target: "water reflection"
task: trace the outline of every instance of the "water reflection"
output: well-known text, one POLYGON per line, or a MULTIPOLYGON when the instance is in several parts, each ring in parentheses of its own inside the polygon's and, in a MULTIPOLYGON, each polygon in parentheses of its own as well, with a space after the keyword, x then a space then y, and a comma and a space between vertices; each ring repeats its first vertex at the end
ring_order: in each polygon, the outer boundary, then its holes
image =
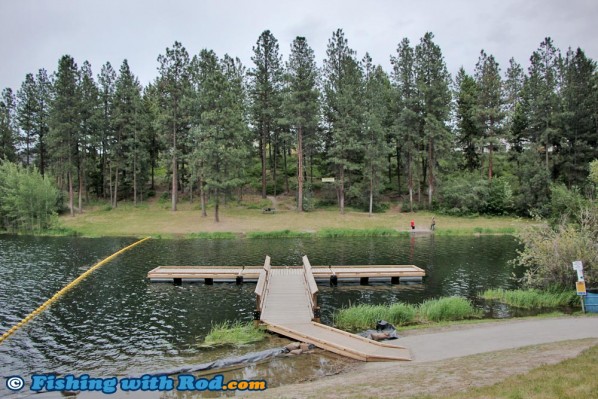
MULTIPOLYGON (((459 294, 472 298, 485 288, 514 287, 507 261, 514 257, 517 245, 512 237, 451 237, 413 236, 397 238, 291 239, 247 240, 155 240, 145 243, 101 268, 0 346, 1 375, 29 375, 36 372, 89 373, 96 376, 133 375, 258 350, 258 347, 206 350, 197 347, 214 323, 230 320, 251 320, 255 303, 254 284, 184 284, 180 286, 149 283, 146 279, 147 271, 161 265, 261 265, 266 254, 271 255, 273 265, 298 265, 302 254, 308 254, 313 265, 364 264, 414 264, 427 270, 429 277, 424 284, 397 284, 373 282, 366 286, 342 283, 335 288, 321 283, 319 296, 323 322, 331 323, 335 309, 359 303, 380 304, 398 302, 418 303, 427 298, 459 294)), ((132 242, 130 238, 83 239, 79 238, 43 238, 0 236, 0 327, 3 332, 20 320, 66 284, 99 260, 132 242)), ((292 359, 281 359, 271 368, 276 375, 295 372, 303 365, 292 359)), ((314 370, 327 370, 326 364, 337 364, 327 354, 312 358, 308 356, 300 362, 315 362, 314 370)), ((252 374, 256 368, 241 371, 252 374)))

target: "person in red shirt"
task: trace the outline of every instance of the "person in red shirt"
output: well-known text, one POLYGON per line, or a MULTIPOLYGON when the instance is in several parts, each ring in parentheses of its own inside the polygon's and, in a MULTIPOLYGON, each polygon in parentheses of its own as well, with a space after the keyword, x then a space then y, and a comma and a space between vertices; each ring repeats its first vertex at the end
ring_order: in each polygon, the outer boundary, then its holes
POLYGON ((415 228, 415 223, 413 219, 411 221, 411 229, 414 230, 415 228))

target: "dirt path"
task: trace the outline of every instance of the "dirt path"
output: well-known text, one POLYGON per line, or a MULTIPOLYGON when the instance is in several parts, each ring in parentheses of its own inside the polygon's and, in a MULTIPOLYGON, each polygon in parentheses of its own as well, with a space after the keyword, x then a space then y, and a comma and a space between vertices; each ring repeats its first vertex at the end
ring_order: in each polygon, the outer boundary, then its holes
POLYGON ((474 386, 491 385, 512 375, 524 373, 542 364, 553 364, 578 355, 582 351, 598 343, 598 317, 566 317, 550 319, 516 320, 478 325, 459 326, 433 331, 417 331, 394 342, 409 348, 415 360, 411 362, 376 363, 360 363, 352 371, 306 383, 287 385, 267 390, 259 396, 273 398, 331 398, 408 397, 414 395, 448 393, 474 386))

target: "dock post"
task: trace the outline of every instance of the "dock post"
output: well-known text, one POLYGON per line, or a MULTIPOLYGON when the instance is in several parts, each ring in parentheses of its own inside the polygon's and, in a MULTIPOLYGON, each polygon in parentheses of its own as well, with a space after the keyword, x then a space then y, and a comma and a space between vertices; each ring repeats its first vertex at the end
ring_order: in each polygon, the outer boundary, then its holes
POLYGON ((205 284, 208 285, 213 285, 213 278, 205 278, 205 284))
POLYGON ((400 282, 400 277, 391 277, 391 284, 399 284, 400 282))
POLYGON ((173 281, 174 285, 182 285, 182 278, 174 278, 173 281))
POLYGON ((321 319, 321 315, 320 308, 319 306, 315 306, 313 310, 314 318, 313 316, 313 321, 320 323, 321 319))
POLYGON ((257 327, 259 326, 261 319, 261 311, 259 310, 254 310, 253 314, 254 322, 254 326, 257 327))
POLYGON ((360 280, 360 284, 363 285, 367 285, 369 280, 369 278, 367 277, 361 277, 360 280))
POLYGON ((333 286, 337 286, 338 284, 338 276, 334 275, 331 275, 330 278, 330 285, 333 286))
POLYGON ((243 283, 243 276, 236 276, 236 284, 239 285, 243 283))

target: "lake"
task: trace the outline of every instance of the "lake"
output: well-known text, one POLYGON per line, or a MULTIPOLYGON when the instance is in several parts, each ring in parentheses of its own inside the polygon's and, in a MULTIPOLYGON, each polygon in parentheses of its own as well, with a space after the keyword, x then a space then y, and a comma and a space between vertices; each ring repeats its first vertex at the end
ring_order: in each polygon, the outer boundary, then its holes
MULTIPOLYGON (((254 284, 217 283, 209 286, 202 283, 175 285, 167 283, 150 283, 146 278, 147 271, 161 265, 262 265, 266 254, 271 256, 273 265, 301 265, 301 255, 307 254, 314 265, 363 264, 412 264, 424 268, 429 276, 424 283, 406 283, 374 282, 367 286, 340 282, 336 288, 321 283, 319 298, 323 322, 330 324, 335 309, 359 303, 380 304, 398 302, 419 303, 428 298, 459 295, 474 299, 477 293, 488 288, 516 288, 512 275, 521 276, 522 270, 509 267, 508 261, 514 258, 519 245, 512 236, 437 236, 422 235, 410 237, 205 240, 151 240, 136 247, 101 268, 0 345, 0 366, 2 376, 55 372, 59 374, 139 375, 239 354, 284 343, 284 339, 273 338, 264 343, 243 348, 201 349, 197 347, 214 323, 230 320, 251 320, 255 305, 254 284)), ((65 285, 98 261, 136 240, 130 238, 26 237, 5 235, 0 237, 0 332, 6 331, 65 285)), ((329 365, 315 360, 314 371, 334 367, 335 357, 325 357, 329 365)), ((504 315, 504 310, 485 308, 490 315, 504 315)), ((283 368, 291 374, 296 365, 287 362, 283 368)))

